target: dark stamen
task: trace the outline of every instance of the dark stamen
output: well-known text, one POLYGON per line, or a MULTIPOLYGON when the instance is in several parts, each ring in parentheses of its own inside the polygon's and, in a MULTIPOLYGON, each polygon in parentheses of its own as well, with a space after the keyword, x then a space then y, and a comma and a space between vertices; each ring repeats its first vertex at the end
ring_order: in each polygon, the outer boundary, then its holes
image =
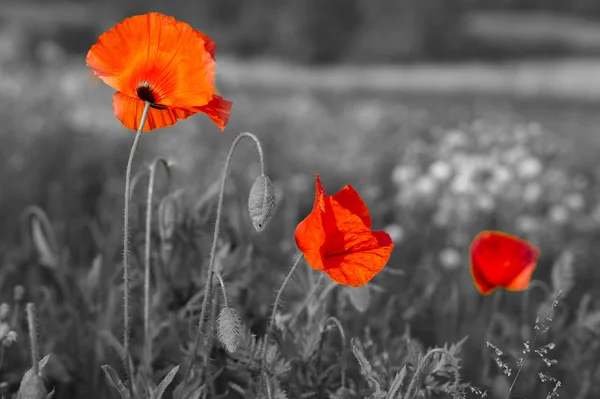
POLYGON ((137 95, 141 100, 146 101, 152 104, 156 103, 156 98, 154 94, 150 84, 145 81, 143 81, 139 83, 136 91, 137 95))

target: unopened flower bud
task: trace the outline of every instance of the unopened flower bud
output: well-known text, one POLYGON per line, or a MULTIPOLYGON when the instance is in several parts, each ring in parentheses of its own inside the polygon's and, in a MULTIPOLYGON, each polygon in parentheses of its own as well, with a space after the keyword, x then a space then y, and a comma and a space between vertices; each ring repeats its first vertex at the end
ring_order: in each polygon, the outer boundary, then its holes
POLYGON ((178 212, 177 203, 175 199, 171 196, 166 196, 161 202, 159 206, 158 213, 159 234, 160 234, 161 241, 168 241, 172 238, 175 228, 177 224, 178 216, 178 212))
POLYGON ((22 398, 35 399, 46 399, 48 394, 44 381, 42 377, 34 373, 33 369, 29 369, 25 374, 21 382, 19 390, 18 397, 22 398))
POLYGON ((275 190, 271 181, 266 175, 260 175, 255 181, 250 190, 248 205, 248 209, 255 229, 259 232, 263 230, 268 222, 271 218, 274 212, 276 203, 275 190))

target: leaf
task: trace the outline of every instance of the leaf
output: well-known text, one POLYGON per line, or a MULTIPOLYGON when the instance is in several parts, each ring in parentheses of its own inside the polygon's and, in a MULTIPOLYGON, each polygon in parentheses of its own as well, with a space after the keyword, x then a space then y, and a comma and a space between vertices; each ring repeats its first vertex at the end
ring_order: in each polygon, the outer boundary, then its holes
POLYGON ((384 391, 382 391, 381 387, 381 383, 379 379, 379 375, 374 371, 370 363, 365 356, 363 348, 361 343, 358 338, 354 337, 351 340, 352 350, 359 363, 361 370, 361 374, 363 374, 372 390, 374 390, 372 397, 375 399, 385 399, 386 395, 384 391))
MULTIPOLYGON (((46 236, 42 223, 38 217, 33 217, 31 221, 31 229, 32 239, 38 255, 40 264, 49 268, 56 269, 59 263, 57 255, 50 242, 51 238, 46 236)), ((52 235, 51 231, 47 234, 52 235)))
POLYGON ((119 392, 122 399, 132 399, 129 390, 125 386, 114 369, 108 365, 103 365, 101 367, 105 374, 108 380, 115 389, 119 392))
POLYGON ((50 358, 50 355, 52 354, 49 354, 47 355, 39 361, 39 368, 40 372, 45 368, 50 358))
POLYGON ((370 288, 368 285, 369 284, 358 287, 349 287, 351 286, 344 287, 346 293, 355 309, 362 313, 366 312, 370 304, 371 299, 370 288))
POLYGON ((200 399, 202 393, 204 389, 204 384, 198 379, 190 382, 182 381, 175 389, 173 393, 173 398, 178 399, 200 399))
POLYGON ((405 364, 400 371, 396 375, 390 387, 389 392, 390 392, 389 399, 395 399, 396 397, 401 398, 402 389, 403 387, 407 372, 407 368, 405 364))
POLYGON ((159 384, 156 390, 152 396, 152 399, 161 399, 166 389, 173 380, 176 375, 178 371, 180 366, 178 365, 173 368, 163 379, 159 384))

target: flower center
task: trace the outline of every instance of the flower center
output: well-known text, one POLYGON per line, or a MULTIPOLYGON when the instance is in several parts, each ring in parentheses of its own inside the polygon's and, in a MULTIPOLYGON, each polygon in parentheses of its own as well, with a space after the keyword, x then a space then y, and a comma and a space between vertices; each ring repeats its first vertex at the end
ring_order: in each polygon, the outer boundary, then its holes
POLYGON ((156 97, 154 93, 150 84, 146 81, 143 81, 138 84, 136 91, 137 96, 142 100, 150 103, 153 104, 156 102, 156 97))
POLYGON ((167 107, 159 105, 160 104, 155 104, 156 100, 156 97, 150 84, 146 81, 143 81, 138 84, 136 91, 137 96, 142 100, 150 103, 151 108, 162 110, 166 109, 167 107))

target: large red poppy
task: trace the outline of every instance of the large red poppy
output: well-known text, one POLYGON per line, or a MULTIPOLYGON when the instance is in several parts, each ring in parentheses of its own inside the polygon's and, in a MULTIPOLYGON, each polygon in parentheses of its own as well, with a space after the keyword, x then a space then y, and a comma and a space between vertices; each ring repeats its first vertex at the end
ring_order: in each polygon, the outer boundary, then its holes
POLYGON ((475 285, 481 294, 487 295, 497 288, 502 288, 515 291, 527 289, 536 266, 541 251, 526 240, 498 231, 483 231, 474 238, 470 247, 470 267, 475 285))
POLYGON ((232 103, 217 95, 214 85, 215 71, 215 44, 207 35, 192 29, 189 25, 158 13, 149 13, 128 18, 100 36, 97 43, 92 46, 87 55, 86 63, 102 81, 117 91, 113 98, 113 108, 116 116, 128 129, 137 130, 146 101, 152 104, 143 131, 174 125, 179 119, 185 119, 197 113, 206 113, 222 131, 228 122, 232 103))
POLYGON ((326 196, 318 174, 316 180, 316 194, 313 210, 296 228, 295 237, 297 245, 304 254, 306 260, 314 269, 325 271, 336 283, 357 287, 367 284, 377 273, 381 271, 388 261, 394 246, 390 236, 383 231, 371 231, 371 220, 368 208, 359 195, 351 186, 347 185, 333 196, 326 196))

